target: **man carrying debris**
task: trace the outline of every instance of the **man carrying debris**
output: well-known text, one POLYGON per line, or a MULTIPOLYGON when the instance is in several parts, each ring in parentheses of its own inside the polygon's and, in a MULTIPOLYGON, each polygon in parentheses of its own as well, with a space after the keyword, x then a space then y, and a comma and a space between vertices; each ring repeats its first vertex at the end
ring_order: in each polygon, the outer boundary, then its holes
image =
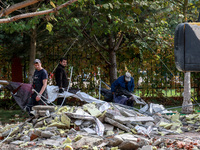
POLYGON ((117 103, 125 104, 126 105, 133 106, 133 101, 131 92, 133 92, 134 88, 134 80, 132 76, 131 78, 131 74, 128 72, 126 72, 125 75, 121 76, 116 80, 112 83, 111 87, 111 91, 113 95, 114 101, 117 103), (127 97, 125 97, 121 96, 123 95, 127 97))
POLYGON ((30 99, 29 100, 27 106, 25 107, 26 111, 28 111, 30 115, 30 111, 31 111, 33 106, 38 105, 44 105, 46 100, 44 99, 47 98, 47 91, 46 86, 47 88, 47 82, 48 76, 47 71, 43 68, 40 60, 39 59, 35 59, 34 64, 35 69, 36 69, 33 76, 33 85, 32 83, 33 92, 30 99))
MULTIPOLYGON (((64 88, 65 90, 68 86, 67 74, 66 73, 65 68, 67 64, 67 60, 64 58, 60 58, 60 61, 58 67, 56 69, 55 74, 56 84, 59 88, 59 93, 63 93, 64 92, 64 88)), ((62 105, 66 105, 66 99, 63 103, 63 98, 58 98, 57 101, 57 105, 61 105, 62 103, 62 105)))

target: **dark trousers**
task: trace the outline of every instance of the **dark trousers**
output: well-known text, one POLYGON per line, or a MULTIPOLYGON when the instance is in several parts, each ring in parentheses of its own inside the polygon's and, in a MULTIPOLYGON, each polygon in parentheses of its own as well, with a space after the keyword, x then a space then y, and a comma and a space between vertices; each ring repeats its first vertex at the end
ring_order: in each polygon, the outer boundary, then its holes
POLYGON ((66 105, 66 101, 67 99, 64 100, 64 98, 57 98, 57 105, 61 105, 62 104, 62 106, 65 106, 66 105), (63 100, 65 101, 63 102, 63 100), (63 104, 62 104, 63 103, 63 104))
POLYGON ((119 96, 124 95, 128 98, 132 96, 132 93, 125 89, 119 86, 117 86, 115 90, 116 92, 115 91, 116 96, 119 96))
POLYGON ((36 96, 33 96, 30 98, 29 99, 26 106, 26 110, 28 112, 32 111, 32 107, 37 105, 45 105, 45 103, 43 101, 47 102, 43 99, 42 100, 36 101, 36 96), (43 101, 42 101, 43 100, 43 101))
MULTIPOLYGON (((130 98, 132 96, 131 92, 130 92, 127 90, 119 86, 118 85, 115 89, 115 93, 116 97, 123 95, 124 95, 128 98, 130 98)), ((113 95, 111 91, 112 90, 104 89, 106 88, 101 88, 101 93, 104 97, 104 101, 111 102, 113 102, 113 95)))

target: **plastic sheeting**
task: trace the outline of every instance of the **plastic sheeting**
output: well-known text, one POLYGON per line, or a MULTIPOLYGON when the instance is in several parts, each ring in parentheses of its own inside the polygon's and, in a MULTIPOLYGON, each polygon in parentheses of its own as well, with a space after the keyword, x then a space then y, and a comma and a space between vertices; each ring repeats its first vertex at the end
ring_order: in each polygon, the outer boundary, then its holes
POLYGON ((169 111, 165 109, 163 105, 151 103, 149 104, 147 104, 139 110, 139 112, 144 113, 145 113, 145 112, 153 115, 155 113, 159 113, 163 114, 168 113, 172 113, 172 111, 169 111))
POLYGON ((96 103, 106 103, 105 101, 99 100, 89 95, 84 92, 79 91, 75 94, 65 91, 63 92, 65 93, 58 93, 59 88, 57 87, 59 86, 47 86, 48 100, 49 100, 48 103, 50 103, 54 101, 58 98, 63 97, 67 98, 68 97, 73 97, 89 103, 95 102, 96 103))
MULTIPOLYGON (((69 92, 65 91, 61 94, 57 91, 59 90, 58 86, 51 86, 47 85, 47 90, 48 96, 47 103, 49 103, 49 104, 56 100, 57 98, 62 97, 66 97, 64 98, 70 97, 74 97, 83 101, 90 103, 95 102, 95 103, 104 104, 102 107, 104 107, 103 110, 107 109, 111 106, 106 102, 101 100, 99 100, 89 95, 84 92, 78 91, 79 92, 75 92, 72 90, 70 90, 74 92, 74 93, 69 92)), ((9 84, 5 87, 12 92, 12 95, 15 100, 19 106, 20 106, 23 110, 26 105, 28 100, 30 97, 32 93, 32 86, 31 84, 27 84, 18 82, 9 82, 9 84)))

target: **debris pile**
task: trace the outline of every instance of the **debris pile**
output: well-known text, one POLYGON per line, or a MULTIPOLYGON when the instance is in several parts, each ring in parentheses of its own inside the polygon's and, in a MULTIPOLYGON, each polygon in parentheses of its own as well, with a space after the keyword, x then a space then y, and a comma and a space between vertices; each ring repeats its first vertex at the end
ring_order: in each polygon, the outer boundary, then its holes
MULTIPOLYGON (((7 143, 11 145, 14 145, 20 148, 37 147, 45 147, 45 149, 91 149, 95 150, 102 149, 111 149, 113 150, 118 149, 127 150, 140 149, 142 150, 174 148, 179 149, 200 149, 200 143, 199 139, 192 138, 182 139, 181 134, 193 131, 197 133, 200 129, 200 114, 185 115, 183 116, 177 113, 170 115, 162 114, 158 112, 156 113, 145 113, 148 109, 141 108, 139 112, 134 109, 123 105, 109 103, 103 102, 105 103, 89 103, 82 106, 65 106, 61 107, 47 106, 34 106, 33 110, 34 117, 30 118, 23 123, 19 124, 11 124, 4 127, 0 128, 0 143, 7 143)), ((160 105, 155 105, 158 110, 160 105)), ((159 108, 163 110, 163 105, 159 108)))

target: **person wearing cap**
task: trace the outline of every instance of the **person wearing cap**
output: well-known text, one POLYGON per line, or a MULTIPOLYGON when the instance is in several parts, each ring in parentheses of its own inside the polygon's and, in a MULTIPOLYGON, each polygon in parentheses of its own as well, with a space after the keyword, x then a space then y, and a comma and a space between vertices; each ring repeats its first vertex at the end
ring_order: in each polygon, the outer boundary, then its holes
POLYGON ((118 96, 120 95, 124 95, 128 97, 128 98, 132 95, 128 93, 130 93, 133 92, 134 88, 134 80, 132 76, 131 78, 131 74, 128 72, 126 72, 125 75, 121 76, 116 80, 112 83, 111 87, 111 91, 113 95, 114 95, 114 94, 118 96))
POLYGON ((29 100, 27 105, 26 110, 27 111, 30 113, 30 110, 31 112, 33 106, 38 105, 44 105, 47 97, 47 91, 46 86, 47 88, 47 82, 48 76, 47 71, 43 68, 40 60, 39 59, 35 59, 34 63, 35 71, 33 77, 33 85, 32 83, 33 90, 33 94, 31 95, 31 99, 29 100))
MULTIPOLYGON (((64 92, 64 88, 65 90, 68 86, 67 74, 66 73, 65 68, 67 64, 67 60, 64 58, 60 58, 59 64, 57 68, 56 69, 55 74, 56 84, 59 88, 59 93, 63 93, 64 92)), ((63 98, 58 98, 57 101, 57 105, 66 105, 66 98, 64 102, 63 103, 63 98)))

